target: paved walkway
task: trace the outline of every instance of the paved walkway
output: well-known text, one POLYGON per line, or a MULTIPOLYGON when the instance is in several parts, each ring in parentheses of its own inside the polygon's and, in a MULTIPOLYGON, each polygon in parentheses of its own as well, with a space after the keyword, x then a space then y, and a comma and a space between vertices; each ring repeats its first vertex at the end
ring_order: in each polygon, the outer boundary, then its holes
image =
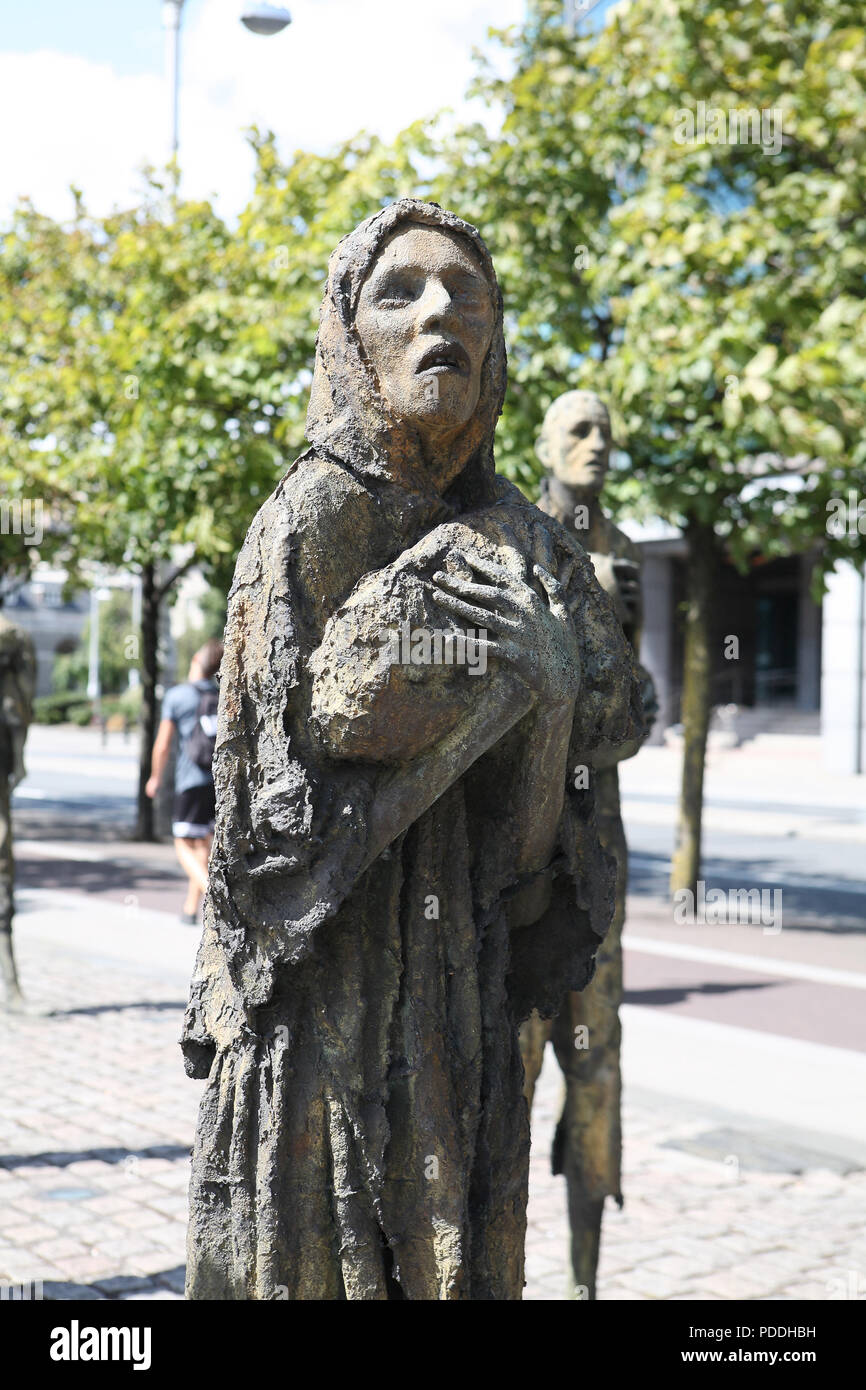
MULTIPOLYGON (((41 1279, 49 1296, 72 1298, 178 1298, 182 1294, 188 1153, 201 1086, 184 1078, 177 1042, 196 933, 180 927, 168 914, 36 890, 24 895, 18 933, 21 979, 38 1015, 6 1019, 0 1029, 0 1276, 14 1283, 41 1279)), ((627 1207, 606 1213, 599 1293, 604 1299, 813 1299, 866 1297, 866 1240, 861 1232, 866 1188, 866 1148, 852 1131, 847 1138, 799 1133, 779 1114, 772 1120, 716 1109, 687 1086, 678 1088, 638 1065, 653 1010, 635 1008, 626 1019, 626 1074, 633 1077, 625 1106, 627 1207)), ((547 1157, 560 1088, 555 1063, 549 1056, 538 1089, 531 1177, 526 1298, 559 1300, 567 1296, 567 1237, 562 1179, 550 1177, 547 1157)), ((674 1028, 695 1029, 692 1020, 675 1020, 674 1028)))

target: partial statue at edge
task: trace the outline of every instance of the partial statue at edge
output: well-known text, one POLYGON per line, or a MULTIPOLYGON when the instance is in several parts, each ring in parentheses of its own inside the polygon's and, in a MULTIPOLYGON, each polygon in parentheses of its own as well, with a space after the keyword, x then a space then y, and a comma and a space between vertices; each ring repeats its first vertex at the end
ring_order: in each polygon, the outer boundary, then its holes
POLYGON ((10 794, 25 776, 24 747, 29 726, 32 720, 36 680, 36 660, 32 640, 24 630, 0 614, 0 972, 3 982, 5 1008, 18 1011, 24 1007, 15 960, 12 935, 14 910, 14 860, 10 794))

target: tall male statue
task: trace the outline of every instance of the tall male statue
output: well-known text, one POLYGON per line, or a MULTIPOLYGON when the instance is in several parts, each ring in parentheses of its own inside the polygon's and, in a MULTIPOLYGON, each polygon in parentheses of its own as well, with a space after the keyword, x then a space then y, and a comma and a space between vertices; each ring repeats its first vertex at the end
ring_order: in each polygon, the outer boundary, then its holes
POLYGON ((436 205, 402 199, 365 221, 339 244, 329 263, 307 422, 310 449, 296 460, 254 520, 240 554, 229 599, 214 765, 217 816, 202 940, 183 1034, 188 1072, 207 1079, 193 1152, 187 1290, 193 1299, 520 1299, 522 1292, 529 1139, 517 1026, 533 1007, 551 1014, 566 987, 582 988, 612 913, 612 886, 587 793, 571 789, 572 764, 635 738, 641 716, 631 656, 614 611, 577 539, 494 473, 493 434, 507 384, 501 298, 489 253, 475 229, 436 205))
POLYGON ((25 775, 23 752, 28 728, 32 718, 36 681, 36 660, 32 641, 27 633, 0 613, 0 971, 3 981, 5 1006, 11 1010, 21 1009, 23 1002, 14 957, 12 938, 14 907, 14 863, 11 815, 11 793, 25 775))
MULTIPOLYGON (((554 1142, 553 1169, 567 1178, 574 1294, 594 1298, 604 1197, 612 1194, 621 1205, 620 1032, 619 1010, 622 999, 622 937, 627 879, 627 850, 620 811, 617 763, 635 754, 643 740, 639 738, 591 754, 591 768, 576 769, 576 780, 587 779, 594 788, 601 840, 616 862, 616 908, 611 928, 598 952, 596 976, 583 993, 569 992, 552 1023, 534 1014, 520 1030, 525 1070, 525 1091, 530 1108, 546 1041, 551 1037, 565 1080, 564 1103, 554 1142)), ((611 429, 607 408, 595 393, 571 390, 554 401, 547 413, 537 445, 538 456, 549 473, 543 478, 539 506, 579 537, 588 550, 599 581, 612 598, 625 635, 637 652, 642 618, 639 572, 640 552, 604 514, 599 500, 609 465, 611 429)), ((655 700, 649 675, 641 669, 645 715, 651 716, 655 700)))

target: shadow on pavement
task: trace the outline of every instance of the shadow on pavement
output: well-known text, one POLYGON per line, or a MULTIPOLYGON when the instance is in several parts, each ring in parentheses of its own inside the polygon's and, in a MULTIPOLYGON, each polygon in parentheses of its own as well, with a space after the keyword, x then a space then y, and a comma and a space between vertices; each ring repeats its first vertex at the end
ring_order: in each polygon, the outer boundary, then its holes
POLYGON ((53 1009, 47 1012, 44 1017, 56 1018, 78 1016, 89 1016, 112 1012, 118 1012, 136 1009, 142 1009, 158 1011, 183 1011, 187 1005, 182 1001, 134 1001, 121 1004, 107 1004, 65 1009, 53 1009))
POLYGON ((122 1301, 135 1299, 137 1294, 165 1290, 177 1295, 183 1295, 185 1272, 185 1266, 181 1265, 147 1276, 117 1275, 89 1284, 54 1281, 44 1281, 43 1286, 43 1297, 45 1301, 84 1301, 109 1300, 122 1301))
POLYGON ((160 1159, 175 1160, 189 1157, 190 1145, 164 1144, 138 1149, 119 1147, 92 1148, 85 1151, 48 1151, 32 1154, 8 1154, 0 1156, 0 1169, 8 1170, 39 1165, 47 1167, 65 1167, 77 1162, 98 1161, 110 1164, 121 1164, 128 1159, 160 1159))
POLYGON ((682 1002, 691 997, 700 996, 724 995, 729 993, 758 990, 777 987, 780 982, 774 980, 765 982, 731 983, 705 983, 693 986, 654 988, 639 990, 624 990, 623 1003, 645 1006, 664 1006, 682 1002))
MULTIPOLYGON (((860 891, 839 891, 837 876, 809 871, 810 885, 792 883, 785 877, 791 866, 757 858, 735 858, 726 855, 725 859, 705 857, 702 874, 707 890, 782 889, 783 930, 822 931, 835 935, 866 934, 866 886, 860 891), (774 884, 767 881, 771 877, 775 879, 774 884)), ((634 850, 629 857, 628 893, 653 898, 661 903, 671 904, 668 886, 670 863, 669 855, 634 850)))

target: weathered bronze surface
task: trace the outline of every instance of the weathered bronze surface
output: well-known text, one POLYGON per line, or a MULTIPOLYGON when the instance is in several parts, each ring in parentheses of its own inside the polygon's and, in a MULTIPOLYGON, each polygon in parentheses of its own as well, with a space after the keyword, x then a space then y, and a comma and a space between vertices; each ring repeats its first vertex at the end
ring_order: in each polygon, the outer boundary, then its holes
MULTIPOLYGON (((525 1067, 525 1092, 530 1107, 547 1040, 551 1040, 565 1080, 563 1108, 554 1140, 553 1169, 566 1176, 571 1236, 572 1289, 575 1296, 594 1298, 604 1197, 611 1194, 621 1206, 621 1030, 619 1014, 623 987, 621 944, 628 872, 627 849, 620 811, 617 763, 636 753, 642 737, 591 755, 590 785, 594 786, 600 838, 616 865, 616 905, 610 929, 599 949, 595 977, 584 991, 567 993, 555 1020, 546 1020, 535 1013, 521 1028, 521 1046, 525 1067)), ((609 466, 611 431, 608 410, 594 393, 573 390, 555 400, 546 415, 536 451, 550 473, 543 481, 539 506, 578 536, 589 551, 597 577, 614 602, 624 633, 636 652, 639 646, 642 615, 639 574, 640 550, 604 515, 599 498, 609 466)), ((640 667, 645 713, 650 717, 656 704, 650 676, 640 667)))
POLYGON ((12 939, 14 908, 14 863, 11 815, 11 793, 25 775, 23 755, 27 731, 32 718, 32 706, 36 685, 36 659, 32 641, 25 631, 0 614, 0 969, 4 990, 3 1000, 7 1009, 18 1010, 24 1005, 15 963, 12 939))
POLYGON ((187 1290, 193 1299, 520 1299, 528 1167, 528 1125, 516 1025, 535 1007, 550 1015, 567 989, 583 987, 611 917, 613 884, 587 792, 573 789, 569 768, 640 734, 639 696, 628 644, 578 540, 494 472, 493 433, 507 382, 501 299, 489 255, 476 230, 436 206, 404 199, 367 220, 339 244, 329 264, 307 427, 311 448, 296 461, 254 520, 240 555, 229 600, 216 755, 217 822, 202 940, 183 1032, 187 1071, 206 1080, 193 1156, 187 1290), (404 624, 416 631, 477 632, 486 666, 397 663, 384 637, 404 624))

